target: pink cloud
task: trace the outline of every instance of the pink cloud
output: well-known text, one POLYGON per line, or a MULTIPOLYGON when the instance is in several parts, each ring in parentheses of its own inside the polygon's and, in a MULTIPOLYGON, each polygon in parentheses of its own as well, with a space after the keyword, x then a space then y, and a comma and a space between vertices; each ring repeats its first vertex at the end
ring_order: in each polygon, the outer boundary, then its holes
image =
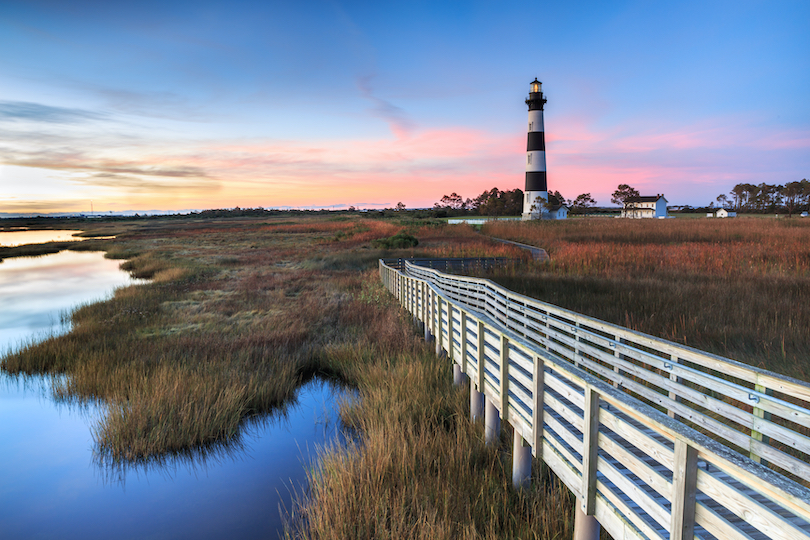
MULTIPOLYGON (((5 160, 9 163, 69 175, 73 181, 106 189, 114 209, 143 208, 166 209, 241 206, 323 206, 374 203, 391 206, 402 200, 409 207, 430 206, 444 195, 453 192, 471 198, 490 188, 511 189, 524 187, 525 133, 503 134, 461 127, 422 129, 400 127, 389 138, 344 140, 252 140, 110 148, 99 154, 87 151, 69 153, 19 151, 5 160)), ((664 193, 672 203, 706 204, 738 182, 775 183, 801 179, 800 164, 808 165, 807 150, 810 145, 810 131, 776 129, 761 121, 744 122, 727 118, 710 118, 688 125, 652 127, 642 119, 606 127, 585 115, 546 118, 548 186, 570 198, 589 191, 600 204, 609 204, 610 195, 619 183, 627 183, 646 193, 664 193)))

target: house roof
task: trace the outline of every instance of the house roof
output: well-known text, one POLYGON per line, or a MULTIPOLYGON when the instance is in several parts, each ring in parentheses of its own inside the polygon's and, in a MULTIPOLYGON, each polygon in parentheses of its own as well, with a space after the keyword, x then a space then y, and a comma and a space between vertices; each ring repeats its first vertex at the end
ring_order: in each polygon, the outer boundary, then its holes
POLYGON ((651 202, 656 202, 661 199, 665 197, 662 193, 654 196, 649 196, 629 197, 625 199, 625 203, 651 202))

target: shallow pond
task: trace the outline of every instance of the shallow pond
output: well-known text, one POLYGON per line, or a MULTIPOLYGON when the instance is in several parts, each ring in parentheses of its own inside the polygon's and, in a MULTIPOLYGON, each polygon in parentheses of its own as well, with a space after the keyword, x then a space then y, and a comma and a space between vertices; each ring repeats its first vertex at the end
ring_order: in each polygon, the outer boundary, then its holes
MULTIPOLYGON (((342 389, 315 379, 299 389, 296 399, 281 411, 246 423, 237 443, 146 467, 113 468, 99 463, 94 455, 92 431, 99 413, 97 407, 59 404, 51 397, 48 378, 16 379, 0 372, 0 539, 64 538, 75 539, 140 538, 275 538, 282 529, 282 509, 291 509, 292 491, 303 492, 306 484, 306 471, 315 461, 316 449, 339 438, 335 402, 344 396, 342 389)), ((102 253, 63 253, 30 259, 6 259, 0 266, 0 350, 5 351, 35 337, 66 330, 60 314, 78 304, 103 298, 116 287, 131 282, 127 274, 117 269, 120 262, 103 259, 102 253)))

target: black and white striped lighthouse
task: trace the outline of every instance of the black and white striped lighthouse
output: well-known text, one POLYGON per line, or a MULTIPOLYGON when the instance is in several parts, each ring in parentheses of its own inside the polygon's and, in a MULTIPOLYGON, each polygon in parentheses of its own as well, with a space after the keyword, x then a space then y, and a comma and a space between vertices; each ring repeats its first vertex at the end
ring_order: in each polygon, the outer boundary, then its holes
POLYGON ((540 219, 549 213, 543 206, 543 201, 548 199, 545 152, 543 111, 544 105, 547 101, 543 96, 542 83, 535 79, 530 85, 530 93, 525 102, 528 106, 528 130, 527 155, 523 212, 522 216, 524 220, 533 219, 540 219))

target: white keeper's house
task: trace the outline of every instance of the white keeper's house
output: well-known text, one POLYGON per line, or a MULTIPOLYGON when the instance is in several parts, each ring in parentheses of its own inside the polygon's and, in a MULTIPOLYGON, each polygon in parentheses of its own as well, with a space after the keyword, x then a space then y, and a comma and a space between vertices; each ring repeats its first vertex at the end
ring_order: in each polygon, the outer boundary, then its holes
POLYGON ((621 212, 621 218, 667 218, 667 201, 662 193, 654 196, 649 196, 629 197, 624 202, 624 206, 621 212))

